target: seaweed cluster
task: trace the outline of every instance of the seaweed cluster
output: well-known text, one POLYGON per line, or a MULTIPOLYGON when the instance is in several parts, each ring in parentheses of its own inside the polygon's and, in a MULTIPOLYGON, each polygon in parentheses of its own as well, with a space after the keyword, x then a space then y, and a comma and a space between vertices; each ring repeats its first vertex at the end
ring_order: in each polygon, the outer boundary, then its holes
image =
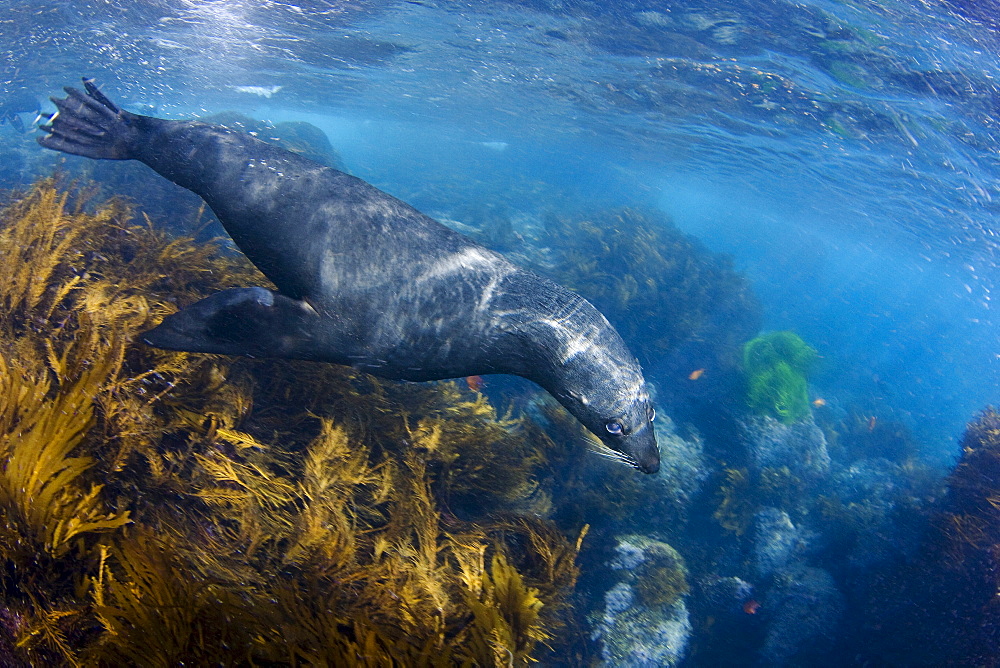
POLYGON ((134 221, 134 212, 120 201, 94 202, 80 192, 72 197, 49 180, 18 196, 0 214, 0 637, 4 665, 206 665, 210 663, 288 665, 525 665, 567 637, 572 620, 568 599, 578 575, 576 561, 585 529, 567 535, 537 516, 490 516, 481 507, 545 505, 537 481, 552 442, 518 415, 499 415, 482 395, 461 390, 453 383, 397 386, 332 366, 232 359, 155 350, 136 342, 140 333, 183 304, 232 285, 267 284, 251 265, 216 244, 195 244, 134 221))
POLYGON ((759 308, 746 279, 734 269, 730 258, 711 253, 693 238, 680 232, 665 215, 626 208, 598 212, 577 218, 550 216, 546 221, 544 242, 553 249, 552 268, 537 268, 587 298, 609 319, 644 365, 652 364, 694 337, 713 348, 702 357, 727 358, 758 326, 759 308))
POLYGON ((753 413, 778 419, 785 424, 790 424, 808 417, 810 410, 806 377, 817 357, 816 351, 810 347, 795 333, 788 331, 782 331, 764 334, 749 341, 743 346, 743 368, 746 380, 747 404, 753 413))

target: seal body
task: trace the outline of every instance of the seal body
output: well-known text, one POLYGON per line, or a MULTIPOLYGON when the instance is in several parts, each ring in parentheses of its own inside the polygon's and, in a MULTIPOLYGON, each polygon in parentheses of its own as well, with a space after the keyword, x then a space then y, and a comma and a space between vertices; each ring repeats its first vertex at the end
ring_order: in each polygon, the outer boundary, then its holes
POLYGON ((59 110, 39 142, 45 147, 98 159, 135 159, 204 198, 241 250, 279 288, 277 293, 259 287, 225 290, 183 309, 143 336, 152 345, 175 350, 316 360, 348 365, 385 378, 418 381, 497 373, 521 375, 541 385, 626 462, 645 472, 656 472, 660 461, 651 422, 653 415, 640 366, 608 321, 587 300, 544 278, 525 270, 365 182, 242 133, 199 122, 171 121, 132 114, 117 108, 87 79, 85 93, 67 87, 67 99, 53 99, 59 110))

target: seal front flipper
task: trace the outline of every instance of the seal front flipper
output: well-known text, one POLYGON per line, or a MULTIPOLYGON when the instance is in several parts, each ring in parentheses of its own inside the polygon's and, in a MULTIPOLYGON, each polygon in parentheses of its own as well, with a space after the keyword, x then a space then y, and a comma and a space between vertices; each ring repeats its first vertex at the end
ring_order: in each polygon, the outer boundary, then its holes
POLYGON ((65 88, 68 98, 62 99, 51 98, 58 110, 49 120, 48 124, 39 127, 48 134, 38 138, 38 142, 44 147, 95 159, 132 159, 132 148, 141 134, 137 126, 143 117, 121 110, 98 90, 93 80, 84 78, 85 94, 74 88, 65 88))
POLYGON ((316 336, 323 324, 321 319, 309 304, 260 287, 225 289, 164 318, 161 324, 141 336, 148 345, 171 350, 247 356, 309 359, 315 357, 310 352, 316 350, 316 336))

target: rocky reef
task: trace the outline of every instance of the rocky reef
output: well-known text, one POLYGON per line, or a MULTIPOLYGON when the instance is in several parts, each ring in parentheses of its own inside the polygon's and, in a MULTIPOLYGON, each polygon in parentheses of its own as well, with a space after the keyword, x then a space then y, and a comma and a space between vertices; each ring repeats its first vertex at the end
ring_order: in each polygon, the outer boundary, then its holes
POLYGON ((746 278, 734 269, 730 257, 709 252, 694 238, 682 233, 661 213, 628 208, 591 211, 577 216, 550 215, 545 218, 538 244, 549 249, 549 254, 533 258, 533 267, 586 297, 613 323, 644 366, 655 366, 684 344, 700 341, 697 354, 703 366, 733 366, 738 346, 759 327, 760 308, 746 278))

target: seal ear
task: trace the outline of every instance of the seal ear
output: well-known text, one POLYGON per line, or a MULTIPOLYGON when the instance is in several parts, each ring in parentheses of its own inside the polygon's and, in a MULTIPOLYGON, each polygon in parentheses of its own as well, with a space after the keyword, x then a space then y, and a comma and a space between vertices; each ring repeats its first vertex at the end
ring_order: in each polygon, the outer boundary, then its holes
POLYGON ((172 350, 258 357, 299 357, 311 347, 319 318, 315 311, 308 304, 259 287, 226 289, 166 317, 158 326, 141 335, 143 340, 151 346, 172 350))

